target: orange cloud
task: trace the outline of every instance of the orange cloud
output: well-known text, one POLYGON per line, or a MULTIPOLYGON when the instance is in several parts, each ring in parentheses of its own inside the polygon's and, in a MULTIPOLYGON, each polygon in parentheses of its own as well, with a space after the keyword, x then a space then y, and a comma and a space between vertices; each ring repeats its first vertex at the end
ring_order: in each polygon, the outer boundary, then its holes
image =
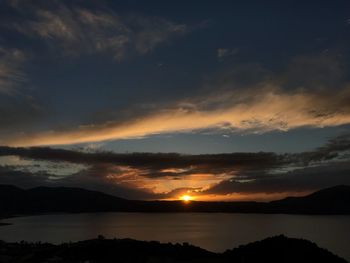
POLYGON ((12 146, 27 146, 58 145, 82 143, 121 139, 136 138, 155 134, 196 131, 202 129, 233 129, 243 131, 265 132, 275 130, 287 130, 300 127, 317 127, 336 126, 350 123, 350 88, 344 88, 338 92, 326 91, 306 91, 302 90, 291 92, 282 91, 280 88, 267 84, 264 88, 243 90, 232 92, 209 99, 198 99, 184 103, 178 103, 176 107, 169 109, 159 110, 159 112, 120 123, 93 124, 88 126, 82 126, 75 129, 64 131, 51 131, 34 134, 24 134, 5 139, 0 143, 12 146), (214 102, 215 107, 211 106, 214 102))

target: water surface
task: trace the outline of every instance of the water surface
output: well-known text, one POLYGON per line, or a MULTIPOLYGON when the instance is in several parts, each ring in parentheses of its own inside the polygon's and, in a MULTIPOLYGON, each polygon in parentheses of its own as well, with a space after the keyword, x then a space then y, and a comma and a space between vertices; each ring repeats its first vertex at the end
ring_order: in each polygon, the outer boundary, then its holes
POLYGON ((7 241, 40 241, 57 243, 95 238, 100 234, 110 238, 131 238, 141 240, 157 240, 163 242, 187 242, 215 252, 221 252, 227 249, 275 235, 283 234, 290 237, 304 238, 314 242, 336 254, 345 258, 350 262, 350 216, 322 216, 288 215, 242 214, 198 213, 154 213, 150 214, 144 213, 95 213, 91 214, 67 214, 34 216, 6 219, 5 221, 13 225, 0 226, 0 239, 7 241))

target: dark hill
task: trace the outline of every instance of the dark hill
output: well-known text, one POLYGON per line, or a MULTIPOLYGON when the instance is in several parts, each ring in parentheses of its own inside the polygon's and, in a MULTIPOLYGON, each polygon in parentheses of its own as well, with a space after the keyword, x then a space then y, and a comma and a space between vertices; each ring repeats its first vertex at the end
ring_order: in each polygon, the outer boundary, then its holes
POLYGON ((297 262, 301 263, 302 262, 347 262, 344 260, 334 255, 325 249, 319 248, 316 244, 306 240, 301 239, 289 238, 281 235, 245 245, 225 252, 224 257, 230 259, 230 262, 257 262, 262 263, 285 262, 285 263, 289 262, 293 263, 297 262))
POLYGON ((321 190, 304 197, 289 197, 282 200, 274 201, 269 203, 272 212, 277 211, 283 213, 311 214, 350 214, 350 186, 342 185, 321 190))
POLYGON ((99 192, 87 190, 79 188, 75 188, 57 187, 53 188, 49 187, 38 187, 26 190, 21 189, 13 186, 4 185, 0 185, 0 213, 13 214, 49 213, 56 212, 86 212, 113 211, 122 210, 128 201, 124 199, 99 192))
POLYGON ((230 263, 228 262, 241 263, 265 262, 274 263, 297 263, 315 262, 346 263, 345 260, 324 249, 320 248, 315 244, 305 240, 288 238, 283 236, 278 236, 253 243, 219 254, 213 253, 186 243, 182 244, 164 244, 154 241, 150 242, 127 239, 105 239, 101 238, 73 243, 58 245, 35 243, 10 243, 0 242, 0 261, 4 263, 16 262, 31 263, 56 262, 68 262, 72 263, 85 262, 105 263, 109 262, 132 263, 150 262, 159 263, 165 262, 170 263, 200 262, 205 263, 230 263))

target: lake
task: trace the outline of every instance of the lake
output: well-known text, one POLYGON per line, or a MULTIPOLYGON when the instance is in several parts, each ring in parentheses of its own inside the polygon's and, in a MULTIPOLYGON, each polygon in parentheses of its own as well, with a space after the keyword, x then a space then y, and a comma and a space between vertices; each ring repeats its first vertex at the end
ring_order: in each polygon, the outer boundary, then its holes
POLYGON ((247 243, 263 239, 275 235, 283 234, 289 237, 305 238, 316 243, 320 246, 350 261, 350 216, 318 216, 296 215, 240 214, 209 213, 93 213, 89 214, 70 214, 46 215, 11 218, 2 221, 13 224, 0 227, 0 239, 7 241, 41 241, 57 243, 95 238, 100 234, 109 238, 131 238, 141 240, 155 240, 163 242, 187 242, 201 247, 211 251, 220 252, 247 243))

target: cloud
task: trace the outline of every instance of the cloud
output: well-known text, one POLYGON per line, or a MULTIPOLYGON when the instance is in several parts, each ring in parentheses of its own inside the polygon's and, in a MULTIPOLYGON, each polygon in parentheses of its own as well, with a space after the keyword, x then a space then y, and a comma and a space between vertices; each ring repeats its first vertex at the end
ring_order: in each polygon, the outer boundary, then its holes
POLYGON ((25 159, 15 155, 8 156, 4 156, 0 157, 0 166, 5 166, 14 170, 15 171, 21 171, 35 174, 36 173, 40 174, 42 172, 50 174, 51 178, 55 178, 55 179, 76 173, 77 172, 86 169, 86 165, 73 163, 69 162, 42 161, 38 160, 25 159))
POLYGON ((120 154, 108 152, 101 152, 91 153, 49 148, 22 148, 0 147, 0 162, 4 158, 3 162, 7 163, 7 172, 0 174, 0 183, 9 183, 21 186, 32 185, 29 178, 33 178, 33 184, 75 186, 96 190, 100 190, 120 196, 135 199, 168 199, 175 198, 188 191, 198 191, 206 189, 210 186, 233 177, 236 170, 263 170, 279 164, 278 158, 274 154, 266 153, 244 153, 213 155, 182 155, 173 153, 167 154, 138 153, 130 154, 120 154), (62 176, 63 169, 67 171, 72 170, 72 175, 62 176), (8 158, 14 159, 16 155, 16 163, 9 162, 8 158), (57 175, 57 169, 60 169, 60 175, 57 175), (75 172, 78 167, 81 171, 75 172))
POLYGON ((19 16, 18 20, 11 23, 10 27, 18 32, 27 36, 41 39, 53 50, 67 56, 77 56, 83 54, 99 53, 111 55, 115 60, 122 60, 128 55, 138 54, 141 55, 149 53, 155 48, 160 45, 167 42, 174 37, 181 36, 188 32, 188 26, 157 17, 150 17, 138 15, 132 15, 120 16, 103 4, 99 8, 89 9, 69 2, 61 1, 53 1, 48 4, 44 4, 40 1, 36 2, 32 1, 27 2, 21 1, 16 1, 12 6, 27 16, 19 16))
POLYGON ((294 194, 309 192, 319 189, 339 184, 350 184, 350 178, 348 174, 350 170, 350 137, 348 133, 332 139, 324 146, 309 152, 286 154, 266 153, 262 152, 254 153, 184 155, 173 153, 143 153, 121 154, 110 152, 82 152, 69 150, 46 148, 22 148, 0 147, 0 158, 17 156, 15 163, 7 161, 7 166, 1 166, 8 171, 0 177, 0 182, 7 183, 11 182, 18 185, 29 184, 30 180, 24 176, 24 171, 36 184, 75 186, 104 191, 127 198, 156 199, 172 199, 186 193, 197 196, 197 200, 247 198, 252 195, 256 198, 270 199, 283 197, 283 193, 294 194), (66 176, 57 175, 56 170, 64 168, 66 176), (35 169, 24 169, 20 167, 23 162, 35 169), (5 174, 15 174, 12 178, 5 174))
POLYGON ((40 160, 62 162, 66 162, 95 165, 100 164, 111 164, 117 166, 127 166, 149 170, 149 177, 167 176, 171 175, 178 176, 197 173, 199 174, 222 170, 229 169, 262 169, 279 165, 284 162, 279 156, 273 153, 243 153, 221 154, 185 155, 174 153, 135 153, 127 154, 108 152, 98 152, 94 153, 60 149, 35 147, 29 148, 20 148, 6 147, 2 146, 0 149, 0 156, 9 156, 14 155, 35 160, 40 160))
MULTIPOLYGON (((276 130, 285 131, 297 128, 306 127, 321 128, 350 124, 350 84, 344 80, 344 73, 341 68, 341 64, 334 56, 322 54, 318 56, 294 58, 284 72, 272 73, 257 65, 243 65, 217 77, 216 81, 212 82, 208 81, 197 95, 170 103, 154 103, 151 109, 134 111, 129 108, 125 111, 118 111, 118 116, 103 114, 112 118, 106 120, 92 121, 87 125, 69 128, 65 130, 53 130, 31 133, 12 134, 11 136, 3 136, 0 140, 0 144, 12 146, 31 146, 58 145, 99 142, 111 140, 137 138, 158 134, 186 132, 195 132, 203 130, 217 131, 226 134, 231 132, 250 133, 262 133, 276 130), (216 92, 207 92, 208 89, 216 92)), ((98 18, 88 18, 93 21, 98 18)))
POLYGON ((12 167, 0 166, 0 184, 14 185, 25 188, 30 188, 40 186, 47 186, 56 187, 60 186, 71 187, 77 187, 100 191, 121 197, 133 199, 155 199, 162 198, 163 195, 153 193, 150 189, 140 188, 127 186, 114 183, 110 180, 102 176, 93 176, 87 171, 82 171, 66 177, 60 177, 53 179, 52 175, 43 171, 34 173, 35 172, 23 171, 10 168, 12 167))
POLYGON ((40 186, 41 185, 46 185, 47 183, 48 176, 43 173, 37 174, 33 174, 26 172, 15 170, 10 167, 2 166, 0 166, 0 182, 1 184, 14 185, 27 188, 40 186))
MULTIPOLYGON (((342 67, 334 56, 324 55, 320 56, 302 57, 295 58, 285 72, 269 75, 263 68, 257 73, 247 70, 237 71, 229 81, 224 77, 218 85, 210 87, 216 93, 203 93, 191 98, 185 98, 165 106, 160 101, 152 111, 125 117, 119 109, 117 118, 112 118, 104 122, 92 121, 86 125, 60 130, 51 129, 35 133, 25 132, 4 136, 0 140, 0 144, 12 146, 29 146, 58 145, 97 142, 112 140, 136 138, 158 134, 197 131, 207 129, 229 132, 252 132, 261 133, 276 130, 285 131, 302 127, 327 127, 343 125, 350 123, 350 85, 344 82, 342 67)), ((35 40, 39 38, 57 53, 74 56, 95 53, 111 55, 119 61, 129 54, 145 54, 174 37, 183 35, 190 30, 187 25, 170 21, 162 18, 136 15, 120 16, 107 7, 92 9, 75 4, 68 4, 63 1, 53 1, 48 4, 44 1, 9 1, 21 15, 10 24, 11 28, 35 40)), ((21 80, 17 64, 7 62, 4 73, 0 73, 0 92, 14 91, 13 85, 21 80)), ((222 57, 234 53, 235 50, 220 48, 217 56, 222 57)), ((19 51, 11 53, 18 57, 19 51)))
POLYGON ((339 160, 337 161, 345 160, 350 158, 350 134, 344 134, 337 137, 330 139, 325 146, 320 147, 314 151, 306 152, 295 154, 289 154, 288 157, 289 162, 298 163, 305 166, 314 163, 323 163, 328 162, 334 160, 339 160))
MULTIPOLYGON (((27 171, 29 176, 36 176, 35 171, 41 170, 41 174, 47 174, 47 179, 51 176, 55 180, 46 180, 46 183, 60 184, 86 187, 90 189, 101 190, 128 198, 161 199, 176 198, 175 194, 206 189, 210 186, 233 177, 236 170, 263 170, 279 164, 278 157, 270 153, 240 153, 216 155, 183 155, 172 153, 167 154, 161 153, 157 154, 147 153, 120 154, 108 152, 80 152, 69 150, 46 148, 22 148, 0 147, 0 159, 9 156, 17 156, 26 160, 30 160, 30 164, 36 169, 24 169, 20 167, 11 167, 17 176, 19 171, 27 171), (58 176, 54 170, 65 166, 65 171, 69 171, 69 162, 72 171, 80 168, 81 170, 68 176, 58 176), (55 163, 57 164, 55 169, 50 168, 55 163), (86 169, 81 169, 81 164, 86 169), (46 171, 42 169, 47 167, 46 171)), ((17 182, 14 177, 12 183, 17 182)), ((0 175, 0 183, 3 181, 0 175)), ((4 176, 4 180, 10 179, 4 176)))
POLYGON ((12 95, 17 94, 19 85, 25 81, 26 79, 25 75, 22 70, 22 65, 25 60, 25 56, 23 52, 17 49, 12 49, 0 47, 0 93, 8 95, 12 95))
POLYGON ((0 2, 1 7, 10 11, 1 18, 0 28, 1 30, 0 65, 0 138, 5 138, 15 130, 20 132, 34 130, 34 124, 38 127, 39 121, 46 121, 41 117, 49 115, 48 105, 43 98, 39 100, 34 93, 39 92, 41 87, 27 88, 35 83, 30 83, 30 76, 27 77, 27 68, 29 64, 36 65, 36 59, 44 54, 45 58, 52 56, 67 56, 74 57, 97 53, 122 61, 126 56, 143 55, 149 53, 159 46, 187 33, 190 29, 187 25, 170 21, 159 17, 151 17, 139 15, 130 15, 120 16, 100 1, 94 6, 84 3, 68 1, 56 1, 8 0, 0 2))
POLYGON ((218 48, 217 51, 217 55, 218 59, 221 59, 225 57, 231 56, 237 54, 238 50, 237 48, 235 49, 222 48, 218 48))
POLYGON ((245 170, 238 170, 234 176, 228 180, 224 180, 197 194, 208 195, 226 195, 239 194, 243 195, 252 194, 261 194, 274 195, 282 193, 311 192, 320 189, 332 186, 345 184, 350 185, 350 134, 343 134, 328 141, 326 145, 318 148, 313 151, 291 154, 286 154, 279 156, 283 163, 280 168, 272 167, 270 169, 249 171, 245 170))
POLYGON ((308 91, 304 90, 286 91, 271 84, 257 88, 225 92, 208 99, 204 97, 181 102, 171 108, 159 109, 153 113, 123 122, 108 122, 104 124, 93 124, 66 131, 52 131, 34 134, 16 136, 2 140, 1 144, 16 146, 58 145, 91 142, 120 139, 134 138, 156 134, 194 131, 204 129, 216 129, 225 131, 264 132, 276 130, 286 131, 290 129, 305 127, 325 127, 342 125, 350 123, 350 87, 345 87, 337 92, 329 90, 308 91))
MULTIPOLYGON (((346 184, 346 185, 350 185, 350 178, 349 174, 350 170, 350 162, 341 162, 339 163, 335 163, 313 167, 308 167, 294 170, 288 173, 270 174, 261 173, 259 176, 253 179, 249 179, 251 175, 247 175, 245 180, 241 180, 233 178, 221 182, 200 193, 204 195, 229 195, 235 193, 247 195, 248 194, 272 194, 292 192, 310 192, 327 187, 346 184)), ((240 177, 244 177, 242 174, 240 177)))

